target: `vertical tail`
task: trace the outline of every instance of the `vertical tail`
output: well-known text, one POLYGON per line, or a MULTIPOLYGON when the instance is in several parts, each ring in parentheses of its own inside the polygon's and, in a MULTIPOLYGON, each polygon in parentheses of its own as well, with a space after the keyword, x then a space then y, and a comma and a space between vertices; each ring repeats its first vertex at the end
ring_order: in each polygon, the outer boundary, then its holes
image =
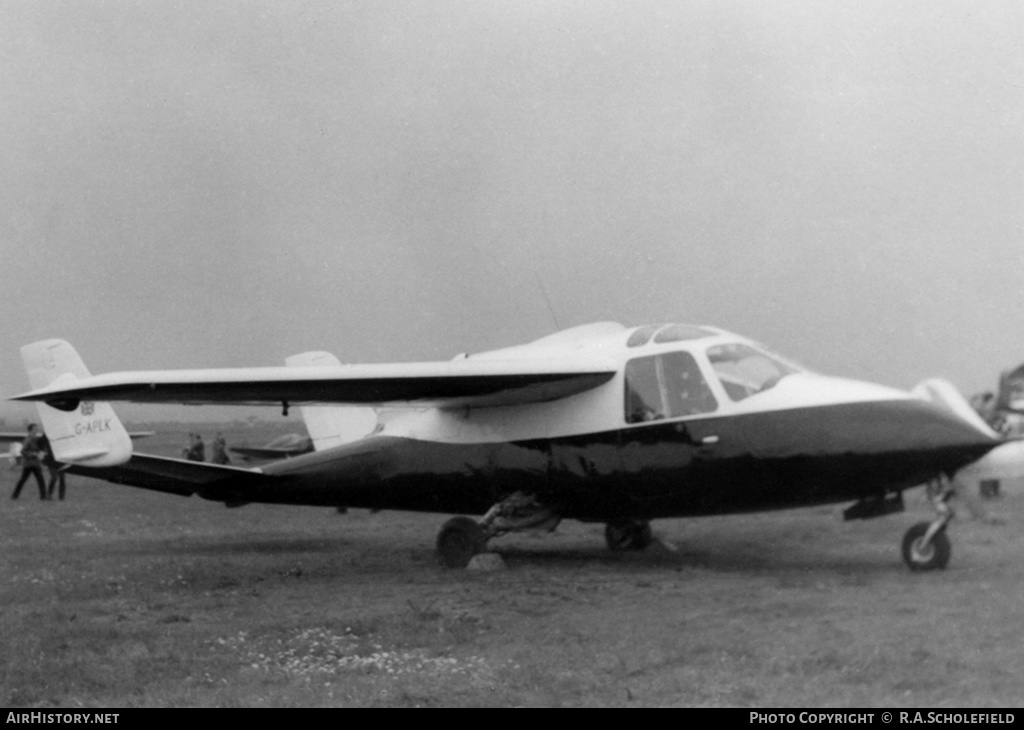
MULTIPOLYGON (((56 404, 59 408, 40 402, 37 407, 43 430, 49 439, 54 456, 58 461, 86 466, 110 466, 125 463, 132 455, 131 439, 109 404, 105 402, 82 401, 56 404)), ((20 348, 32 389, 42 388, 57 382, 67 382, 89 377, 90 373, 73 347, 64 340, 52 339, 34 343, 20 348)))
MULTIPOLYGON (((377 414, 373 408, 357 406, 303 406, 300 410, 315 450, 319 451, 359 440, 373 432, 377 425, 377 414)), ((285 363, 292 367, 333 366, 341 364, 335 356, 326 352, 309 352, 287 357, 285 363)))

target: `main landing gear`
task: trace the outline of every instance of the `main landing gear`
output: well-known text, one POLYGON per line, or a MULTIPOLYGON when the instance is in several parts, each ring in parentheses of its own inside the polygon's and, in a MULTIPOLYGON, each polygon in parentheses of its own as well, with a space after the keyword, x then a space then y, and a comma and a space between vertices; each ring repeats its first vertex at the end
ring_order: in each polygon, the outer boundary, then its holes
MULTIPOLYGON (((465 568, 475 555, 486 552, 489 539, 510 532, 527 531, 553 531, 562 518, 552 509, 541 504, 534 495, 516 492, 495 505, 479 521, 463 516, 453 517, 444 524, 438 534, 436 545, 439 560, 445 568, 465 568)), ((653 542, 652 530, 648 521, 633 520, 608 523, 606 527, 605 536, 608 548, 613 551, 644 550, 653 542)))
POLYGON ((561 519, 557 513, 541 504, 533 495, 515 492, 491 508, 479 521, 462 516, 452 518, 443 525, 437 537, 436 545, 439 558, 443 566, 449 568, 465 568, 476 554, 485 552, 489 539, 509 532, 530 530, 539 531, 553 531, 561 519))
POLYGON ((485 551, 488 539, 488 535, 476 520, 463 516, 458 516, 447 521, 442 527, 437 537, 436 546, 440 561, 445 568, 465 568, 474 556, 485 551))
POLYGON ((927 489, 928 497, 936 511, 937 517, 931 522, 922 522, 914 525, 906 532, 902 542, 902 556, 908 567, 914 571, 926 571, 946 568, 951 557, 951 545, 945 529, 955 514, 948 502, 956 492, 947 479, 942 478, 929 483, 927 489))
POLYGON ((610 523, 606 525, 605 537, 608 548, 613 551, 620 551, 631 550, 640 551, 649 547, 653 540, 652 530, 648 521, 631 521, 629 522, 610 523))

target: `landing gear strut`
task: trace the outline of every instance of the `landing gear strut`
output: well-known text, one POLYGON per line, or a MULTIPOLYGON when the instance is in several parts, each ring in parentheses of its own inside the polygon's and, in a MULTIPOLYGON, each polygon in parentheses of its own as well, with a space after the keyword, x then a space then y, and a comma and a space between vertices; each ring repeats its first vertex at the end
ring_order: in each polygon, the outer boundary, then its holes
POLYGON ((613 551, 637 550, 638 551, 646 549, 651 543, 653 539, 650 523, 646 521, 630 521, 632 522, 608 523, 605 530, 605 537, 608 548, 613 551))
POLYGON ((538 502, 535 496, 519 492, 515 492, 496 504, 478 521, 468 517, 454 517, 445 523, 438 535, 436 546, 441 564, 448 568, 465 568, 475 555, 485 551, 489 539, 509 532, 530 530, 541 531, 553 531, 561 519, 556 512, 538 502))
POLYGON ((954 513, 948 502, 956 492, 947 479, 941 478, 928 484, 928 497, 937 513, 936 519, 931 522, 922 522, 914 525, 906 532, 902 542, 902 556, 908 567, 914 571, 926 571, 946 568, 951 557, 951 546, 946 531, 947 524, 954 518, 954 513))

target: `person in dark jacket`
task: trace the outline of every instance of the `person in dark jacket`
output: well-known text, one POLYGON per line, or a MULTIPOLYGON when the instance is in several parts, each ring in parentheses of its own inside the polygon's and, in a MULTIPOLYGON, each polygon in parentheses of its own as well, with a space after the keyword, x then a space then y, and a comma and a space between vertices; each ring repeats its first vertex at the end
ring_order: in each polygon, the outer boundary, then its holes
POLYGON ((11 497, 12 501, 18 499, 23 486, 30 476, 34 476, 38 485, 41 500, 47 500, 47 495, 41 463, 42 455, 40 449, 40 437, 35 424, 29 424, 27 435, 22 445, 22 472, 11 497))
POLYGON ((228 456, 226 444, 226 441, 221 432, 217 432, 216 436, 212 443, 212 456, 211 461, 215 464, 227 465, 231 463, 230 457, 228 456))
POLYGON ((42 462, 45 466, 49 475, 49 481, 47 489, 47 498, 52 500, 56 490, 58 494, 60 502, 65 499, 66 487, 65 474, 60 463, 56 460, 47 436, 44 433, 39 440, 42 462))
POLYGON ((205 444, 201 436, 197 433, 190 433, 190 445, 185 451, 185 458, 192 461, 197 461, 201 462, 205 461, 205 444))

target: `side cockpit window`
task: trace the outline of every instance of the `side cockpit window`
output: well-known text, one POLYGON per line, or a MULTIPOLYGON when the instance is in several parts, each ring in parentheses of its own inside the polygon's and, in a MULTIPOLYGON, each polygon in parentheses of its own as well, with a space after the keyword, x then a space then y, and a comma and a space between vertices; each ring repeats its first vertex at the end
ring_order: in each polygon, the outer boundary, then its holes
POLYGON ((627 364, 625 371, 625 413, 627 422, 632 423, 656 420, 665 417, 656 363, 657 357, 647 357, 630 360, 627 364))
POLYGON ((717 409, 717 402, 692 355, 686 352, 670 352, 664 354, 633 359, 627 362, 625 370, 625 417, 628 424, 707 413, 717 409))

